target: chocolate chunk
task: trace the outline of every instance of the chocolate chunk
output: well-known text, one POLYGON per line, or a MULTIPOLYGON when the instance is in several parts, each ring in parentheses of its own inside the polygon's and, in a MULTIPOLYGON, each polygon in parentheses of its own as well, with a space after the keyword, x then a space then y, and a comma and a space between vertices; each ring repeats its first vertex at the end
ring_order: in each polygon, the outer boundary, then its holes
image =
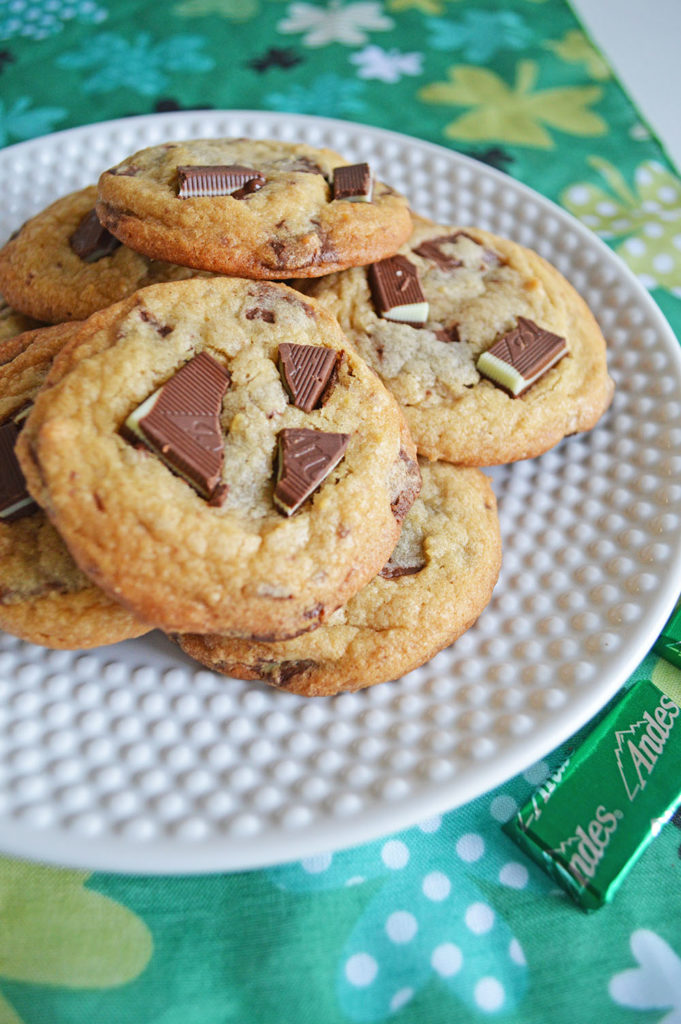
POLYGON ((293 404, 305 412, 310 412, 321 404, 322 397, 336 367, 339 355, 335 350, 320 346, 283 343, 279 345, 279 367, 285 386, 291 397, 293 404))
POLYGON ((312 619, 319 621, 324 611, 324 605, 321 603, 316 603, 315 605, 308 609, 303 613, 303 618, 307 620, 312 619))
POLYGON ((22 471, 15 453, 15 446, 19 431, 17 424, 11 420, 0 426, 0 519, 4 522, 10 522, 31 514, 37 510, 38 506, 28 492, 22 471))
POLYGON ((389 560, 377 575, 388 580, 394 580, 403 576, 417 574, 425 568, 425 561, 412 565, 399 565, 389 560))
POLYGON ((245 316, 247 320, 259 319, 269 323, 275 323, 275 313, 271 310, 258 307, 253 307, 245 311, 245 316))
POLYGON ((272 673, 272 679, 279 686, 286 687, 296 677, 303 674, 316 667, 316 662, 311 659, 301 659, 296 661, 292 660, 279 663, 278 667, 272 673))
POLYGON ((214 507, 222 507, 225 503, 227 499, 229 491, 229 485, 225 483, 218 483, 212 493, 208 503, 214 507))
POLYGON ((340 200, 370 202, 372 197, 372 177, 369 164, 365 162, 360 164, 341 166, 334 169, 333 186, 333 200, 340 200))
POLYGON ((422 327, 427 320, 429 307, 420 285, 417 268, 405 257, 399 254, 370 265, 368 269, 368 279, 374 306, 378 315, 393 321, 407 323, 415 327, 422 327))
POLYGON ((110 255, 121 245, 120 241, 101 224, 94 209, 84 216, 75 231, 70 237, 69 244, 74 253, 83 261, 89 263, 97 262, 102 258, 110 255))
POLYGON ((286 515, 293 514, 317 488, 343 457, 349 441, 349 434, 326 432, 304 428, 285 428, 279 433, 278 472, 274 495, 275 505, 286 515))
POLYGON ((260 190, 264 183, 265 178, 251 178, 240 188, 231 193, 232 198, 239 200, 247 198, 250 195, 260 190))
POLYGON ((401 447, 398 461, 399 473, 402 486, 398 493, 392 498, 391 505, 392 514, 398 523, 403 521, 420 492, 422 483, 421 471, 417 462, 401 447))
POLYGON ((454 244, 461 238, 465 238, 474 243, 481 251, 481 261, 478 268, 481 272, 491 266, 497 266, 504 262, 499 254, 490 249, 485 247, 466 231, 461 230, 449 235, 424 241, 418 247, 414 248, 413 252, 436 263, 441 270, 451 270, 464 266, 464 260, 444 250, 444 246, 450 246, 454 244))
POLYGON ((447 243, 454 243, 463 232, 458 232, 452 235, 439 237, 438 239, 426 240, 417 247, 413 249, 414 253, 426 259, 433 261, 442 269, 454 269, 463 265, 463 261, 449 253, 444 252, 442 246, 447 243))
POLYGON ((139 172, 139 166, 132 164, 128 164, 106 170, 106 173, 116 176, 136 176, 139 172))
POLYGON ((170 325, 161 323, 156 316, 147 309, 143 307, 140 310, 140 317, 143 321, 151 324, 151 325, 162 338, 173 332, 174 328, 170 325))
POLYGON ((441 341, 445 343, 460 342, 460 336, 457 324, 453 324, 447 327, 442 328, 434 332, 436 337, 441 341))
MULTIPOLYGON (((317 663, 310 659, 302 659, 278 662, 262 660, 253 663, 253 669, 260 678, 273 685, 286 688, 295 677, 303 674, 316 667, 317 663)), ((228 674, 231 666, 227 665, 225 670, 228 674)), ((231 668, 233 672, 233 664, 231 668)))
POLYGON ((265 185, 265 177, 257 170, 239 165, 191 165, 177 167, 179 184, 178 197, 182 199, 190 198, 232 195, 236 198, 241 198, 265 185), (247 185, 251 186, 246 190, 247 185))
POLYGON ((216 496, 216 504, 223 496, 219 481, 224 456, 223 441, 220 425, 220 415, 223 397, 229 385, 231 375, 211 356, 202 351, 182 367, 169 381, 150 396, 126 420, 124 434, 127 438, 131 433, 161 458, 167 467, 185 479, 204 497, 211 501, 216 496))
POLYGON ((477 364, 478 371, 510 394, 514 398, 521 396, 535 382, 567 353, 566 340, 540 327, 530 319, 518 316, 517 326, 505 334, 488 350, 479 357, 477 364))
POLYGON ((303 173, 316 174, 325 177, 325 172, 317 163, 306 157, 299 157, 292 161, 288 160, 281 163, 282 169, 303 173))

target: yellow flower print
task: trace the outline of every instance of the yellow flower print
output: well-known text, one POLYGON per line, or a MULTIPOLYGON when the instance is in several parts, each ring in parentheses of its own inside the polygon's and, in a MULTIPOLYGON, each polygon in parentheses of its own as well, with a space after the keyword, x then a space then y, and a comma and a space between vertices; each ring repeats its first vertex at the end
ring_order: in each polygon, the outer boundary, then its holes
POLYGON ((617 168, 601 158, 593 156, 587 161, 602 175, 606 188, 586 182, 574 182, 561 195, 561 203, 585 224, 605 239, 618 240, 614 248, 647 288, 666 288, 681 299, 681 180, 657 161, 644 161, 635 170, 632 188, 617 168))
POLYGON ((173 12, 176 16, 190 18, 214 15, 234 21, 247 21, 259 13, 261 7, 260 0, 183 0, 174 6, 173 12))
POLYGON ((459 2, 459 0, 388 0, 387 7, 393 11, 401 11, 413 9, 418 10, 427 15, 442 15, 445 11, 444 3, 459 2))
MULTIPOLYGON (((85 886, 90 873, 53 868, 7 859, 0 859, 0 914, 3 924, 0 934, 0 977, 14 981, 88 989, 107 988, 124 984, 138 976, 147 964, 152 952, 152 936, 142 920, 121 904, 85 886)), ((21 1019, 0 994, 0 1024, 21 1024, 21 1019)))
POLYGON ((566 33, 562 40, 548 40, 544 43, 545 47, 553 52, 563 61, 571 63, 583 63, 590 77, 599 80, 604 80, 610 77, 611 71, 606 61, 590 42, 582 31, 575 29, 566 33))
POLYGON ((429 103, 440 103, 474 108, 446 125, 444 132, 447 137, 469 141, 491 140, 548 149, 556 145, 544 124, 569 134, 588 136, 601 135, 607 133, 607 126, 601 117, 587 108, 601 99, 602 91, 598 86, 564 87, 533 91, 538 75, 538 67, 535 61, 523 60, 517 66, 515 83, 513 88, 491 70, 472 66, 451 66, 448 71, 449 81, 433 83, 420 90, 419 97, 429 103))

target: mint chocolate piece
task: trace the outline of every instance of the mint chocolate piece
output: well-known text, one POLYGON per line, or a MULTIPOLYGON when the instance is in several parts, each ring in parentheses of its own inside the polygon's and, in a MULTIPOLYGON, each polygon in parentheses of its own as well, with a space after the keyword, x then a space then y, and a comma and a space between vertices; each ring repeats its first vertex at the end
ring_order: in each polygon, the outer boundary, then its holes
POLYGON ((514 398, 520 396, 567 353, 566 340, 540 327, 530 319, 518 316, 516 327, 504 335, 488 350, 478 358, 477 371, 505 390, 514 398))
POLYGON ((357 202, 370 202, 372 198, 372 178, 369 164, 365 163, 341 166, 334 169, 333 184, 333 199, 357 202))
POLYGON ((125 421, 124 436, 138 438, 165 463, 169 469, 182 477, 196 489, 199 494, 210 501, 220 486, 220 475, 224 458, 223 440, 220 424, 222 400, 230 382, 230 373, 207 353, 201 352, 187 363, 166 383, 145 400, 125 421))
POLYGON ((406 323, 416 327, 423 327, 428 317, 429 305, 426 300, 419 281, 417 268, 403 255, 398 254, 370 265, 368 269, 368 279, 375 310, 379 316, 393 321, 406 323))
POLYGON ((0 426, 0 519, 5 522, 10 522, 31 514, 38 509, 38 505, 28 493, 24 477, 15 452, 15 446, 19 431, 17 424, 11 420, 0 426))
POLYGON ((74 253, 83 261, 89 263, 97 262, 102 258, 110 255, 121 245, 120 241, 101 224, 94 209, 93 209, 83 217, 75 231, 69 238, 69 244, 74 253))
POLYGON ((326 432, 304 428, 285 428, 279 433, 278 466, 277 481, 274 492, 274 504, 288 517, 295 512, 316 489, 341 460, 349 442, 349 434, 326 432))
POLYGON ((285 386, 291 397, 293 405, 308 413, 317 407, 337 365, 337 351, 321 346, 284 343, 279 345, 279 367, 285 386))
POLYGON ((239 165, 189 165, 177 167, 179 184, 178 197, 182 199, 228 195, 241 198, 261 188, 265 183, 265 176, 257 170, 239 165))

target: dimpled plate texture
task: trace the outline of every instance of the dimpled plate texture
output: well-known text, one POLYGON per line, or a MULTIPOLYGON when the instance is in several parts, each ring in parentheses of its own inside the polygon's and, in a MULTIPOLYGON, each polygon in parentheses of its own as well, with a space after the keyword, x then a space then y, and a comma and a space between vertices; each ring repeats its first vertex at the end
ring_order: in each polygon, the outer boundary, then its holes
POLYGON ((0 641, 0 848, 7 853, 88 868, 155 873, 254 868, 357 843, 413 824, 490 789, 527 766, 576 730, 612 696, 647 651, 673 605, 681 577, 681 364, 677 341, 645 291, 606 246, 558 208, 504 175, 444 148, 381 130, 320 118, 252 112, 182 112, 97 124, 21 144, 0 153, 4 192, 0 220, 0 240, 57 196, 95 181, 102 170, 140 148, 170 139, 209 136, 273 137, 332 147, 351 159, 369 161, 377 175, 409 195, 414 209, 441 222, 478 225, 536 249, 570 279, 595 311, 610 345, 610 369, 618 384, 613 406, 593 433, 567 439, 541 458, 492 471, 505 544, 502 572, 490 606, 458 643, 400 681, 333 698, 307 700, 254 683, 228 680, 200 668, 160 634, 92 652, 50 652, 3 635, 0 641))

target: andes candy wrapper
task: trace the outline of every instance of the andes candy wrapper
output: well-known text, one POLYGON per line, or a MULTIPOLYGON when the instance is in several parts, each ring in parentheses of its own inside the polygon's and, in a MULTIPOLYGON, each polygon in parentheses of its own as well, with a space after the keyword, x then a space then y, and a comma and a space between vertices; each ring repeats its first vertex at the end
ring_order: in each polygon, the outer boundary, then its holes
POLYGON ((637 682, 507 824, 503 830, 534 860, 561 885, 584 910, 593 910, 610 901, 642 851, 672 814, 681 797, 681 710, 676 702, 648 680, 637 682))

